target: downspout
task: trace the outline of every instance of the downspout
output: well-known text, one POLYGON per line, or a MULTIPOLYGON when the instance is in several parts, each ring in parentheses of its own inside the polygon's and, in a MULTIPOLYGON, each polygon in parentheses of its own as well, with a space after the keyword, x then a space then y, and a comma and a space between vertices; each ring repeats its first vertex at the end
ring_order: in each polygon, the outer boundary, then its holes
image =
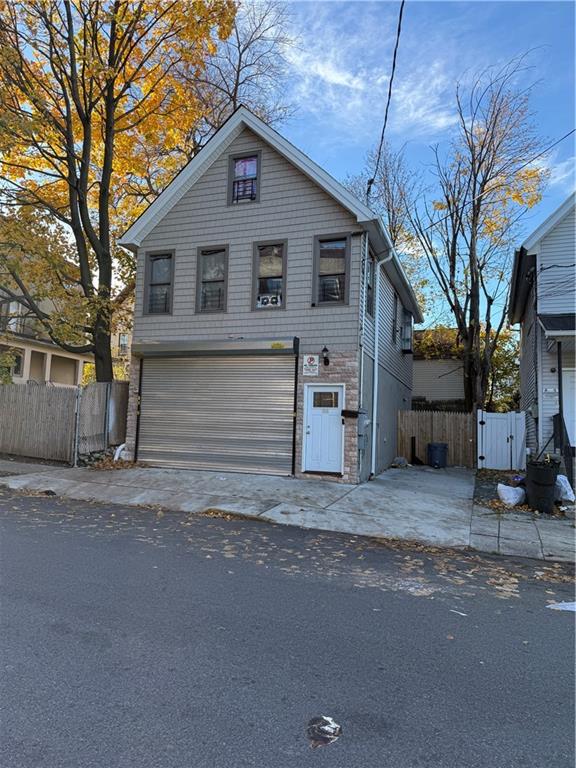
POLYGON ((359 410, 363 405, 363 390, 364 368, 364 355, 363 348, 364 332, 365 314, 366 296, 365 298, 367 266, 369 253, 368 242, 368 233, 364 232, 363 239, 362 273, 361 277, 363 289, 361 292, 360 323, 359 341, 360 361, 359 386, 359 410))
POLYGON ((375 331, 374 354, 372 405, 371 462, 371 477, 375 476, 376 472, 377 427, 378 411, 379 362, 380 336, 380 303, 381 297, 380 293, 381 279, 381 266, 392 259, 395 254, 391 250, 386 257, 376 263, 375 288, 375 331))
POLYGON ((562 343, 559 339, 557 342, 557 365, 558 383, 559 405, 559 409, 561 426, 562 436, 561 441, 563 448, 564 430, 564 420, 563 397, 563 380, 562 357, 562 343))

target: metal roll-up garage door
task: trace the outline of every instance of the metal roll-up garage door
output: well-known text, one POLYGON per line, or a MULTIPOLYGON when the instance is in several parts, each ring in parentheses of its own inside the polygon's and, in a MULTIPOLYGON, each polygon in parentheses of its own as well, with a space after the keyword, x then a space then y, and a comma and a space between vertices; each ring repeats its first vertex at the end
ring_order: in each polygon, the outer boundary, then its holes
POLYGON ((141 400, 138 440, 138 459, 160 466, 194 469, 224 470, 288 475, 292 472, 295 359, 292 355, 263 355, 259 356, 227 356, 172 358, 146 358, 142 360, 141 400))

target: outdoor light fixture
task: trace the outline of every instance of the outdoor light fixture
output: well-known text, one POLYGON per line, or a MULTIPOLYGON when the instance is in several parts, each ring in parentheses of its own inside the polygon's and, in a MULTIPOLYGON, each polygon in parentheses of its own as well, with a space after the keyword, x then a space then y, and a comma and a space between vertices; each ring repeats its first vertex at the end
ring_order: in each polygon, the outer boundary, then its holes
POLYGON ((329 350, 325 345, 322 351, 322 356, 324 365, 327 366, 331 363, 330 362, 328 355, 329 350))

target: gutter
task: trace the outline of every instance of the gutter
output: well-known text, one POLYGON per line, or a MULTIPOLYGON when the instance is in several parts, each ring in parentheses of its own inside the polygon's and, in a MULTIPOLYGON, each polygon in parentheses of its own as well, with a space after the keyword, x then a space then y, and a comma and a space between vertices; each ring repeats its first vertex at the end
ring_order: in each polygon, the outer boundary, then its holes
POLYGON ((381 269, 382 265, 393 259, 396 255, 392 247, 388 254, 382 259, 377 261, 377 266, 375 280, 375 338, 374 349, 375 347, 373 378, 372 407, 371 457, 371 476, 373 477, 376 473, 377 424, 378 414, 379 360, 380 338, 380 303, 381 269))

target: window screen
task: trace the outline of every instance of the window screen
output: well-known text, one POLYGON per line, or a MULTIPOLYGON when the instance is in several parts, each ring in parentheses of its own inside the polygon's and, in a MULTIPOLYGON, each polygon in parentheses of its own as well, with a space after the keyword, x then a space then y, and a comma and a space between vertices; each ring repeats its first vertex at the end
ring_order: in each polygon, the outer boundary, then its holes
POLYGON ((198 295, 199 305, 198 310, 202 312, 211 312, 224 311, 226 307, 226 289, 227 255, 226 248, 208 249, 199 251, 199 288, 198 295))
POLYGON ((169 313, 171 309, 172 279, 172 254, 150 255, 149 257, 148 290, 147 311, 150 313, 169 313))
POLYGON ((232 186, 232 202, 236 203, 244 201, 253 201, 257 199, 258 171, 258 155, 239 158, 234 158, 232 162, 233 173, 232 186))
POLYGON ((284 303, 284 244, 267 245, 257 246, 256 251, 256 309, 282 307, 284 303))
POLYGON ((319 303, 332 302, 344 302, 346 285, 346 258, 347 242, 345 238, 336 240, 320 240, 319 245, 318 284, 318 295, 317 299, 319 303))

